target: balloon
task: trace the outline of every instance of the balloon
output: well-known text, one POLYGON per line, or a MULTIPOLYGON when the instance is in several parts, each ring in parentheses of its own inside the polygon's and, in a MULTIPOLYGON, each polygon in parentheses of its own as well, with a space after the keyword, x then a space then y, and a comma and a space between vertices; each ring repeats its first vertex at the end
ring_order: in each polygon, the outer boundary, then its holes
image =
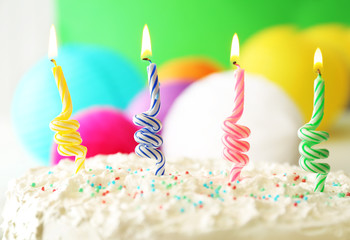
MULTIPOLYGON (((136 69, 126 60, 122 57, 107 49, 88 45, 71 45, 60 48, 58 52, 57 64, 61 65, 64 73, 71 96, 73 105, 73 114, 78 111, 94 105, 107 105, 116 107, 122 109, 126 107, 129 102, 144 85, 144 80, 136 69)), ((48 164, 50 148, 54 133, 49 129, 49 124, 61 111, 62 104, 59 94, 51 69, 53 65, 46 57, 39 62, 27 73, 22 78, 16 90, 12 107, 12 117, 16 131, 24 145, 33 155, 43 163, 48 164)))
MULTIPOLYGON (((137 128, 121 111, 110 107, 93 107, 79 112, 72 118, 79 121, 80 127, 78 130, 83 140, 82 145, 86 146, 88 150, 87 153, 87 158, 100 154, 129 153, 133 152, 137 144, 134 140, 133 136, 137 128)), ((51 163, 56 165, 61 159, 68 158, 61 155, 57 151, 57 144, 53 142, 52 146, 51 163)), ((68 157, 73 160, 75 157, 68 157)))
POLYGON ((158 73, 160 77, 159 78, 160 82, 185 81, 189 80, 194 81, 204 77, 212 73, 221 71, 223 69, 217 64, 210 60, 205 58, 193 57, 185 57, 181 58, 175 59, 168 61, 159 67, 158 73))
MULTIPOLYGON (((224 161, 222 156, 223 146, 221 139, 224 133, 221 126, 226 118, 230 116, 233 109, 234 89, 234 82, 233 71, 229 71, 210 75, 190 85, 175 101, 165 120, 163 132, 163 149, 168 158, 185 157, 202 159, 213 158, 224 161)), ((298 155, 298 145, 300 141, 297 135, 298 128, 302 126, 302 117, 297 107, 284 91, 272 82, 261 76, 245 74, 245 97, 243 117, 237 123, 249 127, 251 131, 250 137, 246 139, 251 145, 248 155, 252 162, 264 161, 297 163, 298 155)))
POLYGON ((349 71, 350 69, 350 47, 349 49, 350 42, 350 38, 349 29, 341 24, 327 24, 315 26, 305 30, 301 34, 307 41, 311 41, 322 49, 327 49, 331 51, 336 51, 338 55, 342 57, 346 62, 349 71))
MULTIPOLYGON (((177 82, 170 81, 166 83, 162 83, 160 87, 161 107, 159 112, 156 118, 163 122, 166 116, 174 101, 181 92, 189 86, 191 83, 184 80, 181 80, 177 82)), ((133 115, 144 112, 148 110, 150 105, 150 96, 148 88, 144 88, 132 101, 126 110, 126 115, 130 118, 128 119, 133 119, 133 115)))
MULTIPOLYGON (((314 54, 318 44, 307 41, 292 26, 280 26, 265 30, 257 34, 244 44, 241 54, 241 66, 245 68, 251 73, 260 74, 282 87, 295 102, 299 107, 304 117, 304 122, 310 120, 313 108, 313 98, 314 92, 313 88, 314 80, 317 75, 313 70, 313 66, 314 54)), ((326 80, 325 111, 324 117, 320 127, 323 128, 329 128, 332 124, 344 110, 347 104, 349 84, 349 73, 345 62, 333 49, 322 48, 324 67, 324 71, 321 76, 326 80)))

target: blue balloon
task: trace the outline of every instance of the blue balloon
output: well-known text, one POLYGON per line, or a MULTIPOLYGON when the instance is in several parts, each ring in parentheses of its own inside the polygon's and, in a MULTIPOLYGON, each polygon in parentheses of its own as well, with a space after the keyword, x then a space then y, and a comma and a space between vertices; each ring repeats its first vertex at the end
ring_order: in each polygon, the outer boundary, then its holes
MULTIPOLYGON (((130 101, 144 86, 145 81, 135 67, 123 57, 105 48, 87 45, 67 45, 59 49, 56 60, 57 64, 61 66, 71 95, 73 106, 73 114, 78 111, 96 105, 113 106, 120 109, 125 109, 130 101)), ((12 107, 12 117, 16 131, 27 149, 37 158, 45 164, 49 164, 50 151, 54 134, 49 128, 49 124, 61 111, 62 106, 58 90, 51 70, 54 65, 45 57, 29 71, 21 80, 16 90, 12 107)))

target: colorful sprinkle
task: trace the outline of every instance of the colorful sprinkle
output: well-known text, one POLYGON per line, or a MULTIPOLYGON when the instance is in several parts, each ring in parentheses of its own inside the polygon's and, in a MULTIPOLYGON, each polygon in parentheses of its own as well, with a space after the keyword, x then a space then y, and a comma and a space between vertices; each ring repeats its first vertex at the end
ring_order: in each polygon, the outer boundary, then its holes
POLYGON ((341 198, 345 197, 345 193, 338 193, 338 197, 341 198))
MULTIPOLYGON (((134 199, 143 199, 146 195, 155 197, 157 193, 161 197, 169 200, 173 198, 180 204, 178 211, 185 214, 186 204, 192 208, 199 209, 205 207, 203 201, 198 201, 198 197, 207 196, 212 201, 233 201, 240 200, 244 201, 244 198, 249 198, 253 200, 262 201, 262 204, 266 202, 273 203, 280 201, 285 201, 286 198, 290 199, 291 206, 299 207, 314 196, 307 191, 299 191, 300 187, 305 187, 306 177, 296 173, 290 174, 288 178, 281 179, 281 174, 271 173, 273 177, 272 185, 255 186, 255 190, 247 195, 242 194, 244 182, 237 181, 225 183, 222 185, 218 184, 220 180, 216 178, 225 175, 226 171, 215 172, 215 178, 213 177, 214 173, 211 171, 207 172, 212 176, 203 176, 202 185, 199 194, 191 195, 174 195, 175 192, 179 192, 184 187, 183 183, 189 184, 184 174, 188 175, 190 171, 184 171, 180 173, 170 173, 165 176, 167 177, 151 179, 147 181, 149 185, 143 191, 140 187, 148 184, 142 179, 148 176, 147 169, 128 169, 128 172, 115 167, 115 173, 111 174, 112 166, 107 165, 106 168, 108 170, 104 180, 102 182, 101 176, 90 173, 90 179, 84 181, 77 190, 81 195, 95 197, 99 197, 99 204, 107 204, 108 198, 103 198, 112 192, 116 192, 125 188, 120 194, 126 195, 131 201, 134 199), (139 185, 129 185, 128 190, 125 185, 116 184, 119 179, 124 179, 127 174, 137 175, 140 180, 139 185), (235 191, 239 185, 236 184, 243 184, 239 191, 235 191), (286 189, 279 189, 283 186, 286 189), (282 191, 289 194, 282 194, 282 191), (293 188, 291 186, 298 186, 293 188), (270 188, 277 188, 274 190, 270 188)), ((350 192, 340 192, 340 188, 334 188, 333 193, 328 196, 328 200, 325 204, 330 205, 334 204, 333 201, 339 198, 350 197, 350 192)), ((58 189, 53 189, 55 182, 51 183, 49 182, 41 184, 46 186, 38 187, 34 181, 30 186, 39 188, 34 190, 44 191, 49 194, 48 187, 54 192, 58 189)), ((341 183, 337 182, 333 182, 332 187, 340 187, 341 183)), ((159 209, 164 210, 164 206, 159 204, 159 209)), ((48 174, 56 174, 49 170, 48 174)), ((282 175, 287 177, 287 172, 282 175)))

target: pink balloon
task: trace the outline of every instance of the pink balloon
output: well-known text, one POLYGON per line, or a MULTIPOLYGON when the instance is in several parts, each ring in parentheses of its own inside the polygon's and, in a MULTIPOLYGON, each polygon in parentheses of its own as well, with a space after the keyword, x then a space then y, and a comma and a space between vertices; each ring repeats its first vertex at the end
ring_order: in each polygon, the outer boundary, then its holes
MULTIPOLYGON (((188 81, 182 81, 180 82, 173 82, 161 83, 160 87, 160 91, 161 105, 160 111, 157 117, 162 123, 164 120, 175 99, 177 98, 179 94, 192 83, 188 81)), ((150 105, 150 96, 148 88, 145 88, 139 93, 134 98, 131 102, 126 110, 126 114, 132 121, 133 115, 144 112, 148 110, 150 105)))
MULTIPOLYGON (((83 141, 82 145, 86 146, 88 150, 87 153, 87 157, 91 157, 100 154, 113 154, 118 152, 125 153, 129 153, 133 152, 137 144, 135 141, 133 136, 137 128, 121 111, 111 107, 94 107, 81 111, 71 118, 79 121, 80 125, 78 131, 81 135, 83 141)), ((57 144, 53 142, 51 158, 51 164, 57 164, 62 159, 67 158, 60 155, 57 151, 57 144)), ((68 157, 73 161, 75 157, 68 157)))

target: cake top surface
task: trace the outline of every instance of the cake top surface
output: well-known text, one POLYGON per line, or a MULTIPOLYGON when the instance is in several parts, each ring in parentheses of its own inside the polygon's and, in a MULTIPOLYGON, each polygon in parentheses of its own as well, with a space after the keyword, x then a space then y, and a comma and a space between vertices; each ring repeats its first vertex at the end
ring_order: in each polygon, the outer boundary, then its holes
MULTIPOLYGON (((294 233, 293 238, 307 236, 325 236, 341 239, 350 234, 350 178, 342 172, 330 173, 327 179, 325 193, 313 193, 315 175, 306 172, 296 166, 269 163, 264 165, 249 165, 242 173, 246 178, 240 182, 228 183, 227 170, 220 160, 197 161, 189 159, 177 159, 167 163, 165 176, 155 177, 152 169, 155 161, 140 158, 133 154, 129 155, 117 154, 91 158, 86 161, 86 169, 74 175, 74 162, 62 160, 57 166, 33 168, 22 177, 12 181, 9 186, 7 206, 3 214, 4 220, 3 226, 5 239, 11 239, 10 234, 21 231, 26 234, 26 239, 54 239, 51 232, 58 231, 63 239, 73 239, 77 237, 87 237, 86 239, 124 239, 175 239, 179 237, 183 239, 197 239, 192 236, 203 239, 203 236, 216 236, 223 240, 232 234, 238 239, 247 239, 263 229, 265 234, 285 236, 287 232, 294 233), (66 235, 59 227, 79 229, 76 234, 66 235)), ((268 236, 261 235, 261 240, 268 236)))

